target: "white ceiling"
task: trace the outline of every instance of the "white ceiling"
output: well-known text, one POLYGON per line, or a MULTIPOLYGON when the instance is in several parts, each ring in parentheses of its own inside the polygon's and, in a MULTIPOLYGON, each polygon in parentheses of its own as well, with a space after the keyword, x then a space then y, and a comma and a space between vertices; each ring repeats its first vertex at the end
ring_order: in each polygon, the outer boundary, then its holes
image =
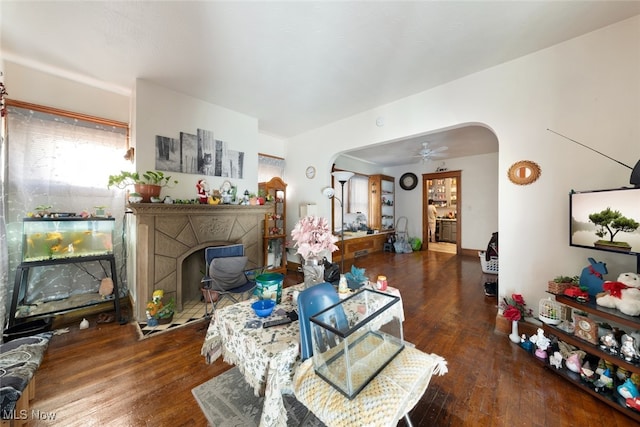
MULTIPOLYGON (((259 119, 259 130, 284 139, 553 45, 622 20, 640 13, 640 1, 514 1, 320 1, 254 1, 26 1, 0 0, 0 47, 4 59, 123 93, 132 91, 136 77, 259 119)), ((453 138, 469 138, 467 131, 425 136, 430 141, 440 141, 449 148, 450 157, 479 154, 468 149, 487 150, 486 143, 466 144, 453 138), (458 144, 468 151, 459 151, 458 144)), ((415 158, 379 154, 380 146, 350 154, 385 165, 413 162, 415 158)), ((412 157, 420 148, 423 139, 406 142, 394 141, 395 147, 412 157)), ((473 128, 482 132, 474 141, 487 137, 482 128, 473 128)), ((497 151, 497 141, 493 138, 493 151, 497 151)))

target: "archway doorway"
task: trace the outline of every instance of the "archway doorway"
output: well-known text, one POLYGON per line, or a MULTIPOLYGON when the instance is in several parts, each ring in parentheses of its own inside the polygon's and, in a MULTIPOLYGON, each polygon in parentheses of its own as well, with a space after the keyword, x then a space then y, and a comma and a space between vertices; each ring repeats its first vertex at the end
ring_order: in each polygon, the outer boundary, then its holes
POLYGON ((423 207, 422 212, 423 248, 453 253, 457 254, 461 253, 461 233, 462 213, 460 207, 462 202, 461 197, 462 193, 461 170, 422 174, 422 181, 423 185, 422 192, 423 207), (429 199, 432 199, 438 213, 436 221, 435 243, 430 241, 430 230, 427 212, 429 199))

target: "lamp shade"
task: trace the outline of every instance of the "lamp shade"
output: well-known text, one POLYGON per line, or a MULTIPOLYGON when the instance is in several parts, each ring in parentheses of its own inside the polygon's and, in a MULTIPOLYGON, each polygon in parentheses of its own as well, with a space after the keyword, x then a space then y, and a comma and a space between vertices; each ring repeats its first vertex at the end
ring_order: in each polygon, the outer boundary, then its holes
POLYGON ((343 183, 349 180, 354 174, 353 172, 343 171, 337 171, 332 173, 332 174, 339 182, 343 183))
POLYGON ((322 194, 326 197, 329 198, 333 198, 335 195, 335 191, 334 189, 330 187, 327 187, 322 190, 322 194))

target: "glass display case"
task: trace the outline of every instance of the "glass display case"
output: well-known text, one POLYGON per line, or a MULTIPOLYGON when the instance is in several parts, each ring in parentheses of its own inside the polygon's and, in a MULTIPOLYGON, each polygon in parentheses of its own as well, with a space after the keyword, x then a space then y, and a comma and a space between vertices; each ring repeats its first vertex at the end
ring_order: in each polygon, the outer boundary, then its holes
POLYGON ((70 217, 68 218, 24 218, 23 223, 23 229, 22 262, 33 262, 69 258, 75 258, 113 254, 113 234, 115 218, 90 218, 70 217))
POLYGON ((402 307, 399 297, 367 288, 363 288, 349 297, 310 318, 313 352, 314 369, 318 375, 351 400, 404 348, 402 321, 402 307))

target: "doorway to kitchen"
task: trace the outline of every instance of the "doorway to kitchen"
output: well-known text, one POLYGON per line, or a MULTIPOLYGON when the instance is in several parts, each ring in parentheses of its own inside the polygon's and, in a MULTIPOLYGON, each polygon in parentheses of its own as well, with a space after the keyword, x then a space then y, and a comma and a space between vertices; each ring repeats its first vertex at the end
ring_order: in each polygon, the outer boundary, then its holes
POLYGON ((460 209, 461 203, 461 171, 447 171, 443 172, 422 174, 423 190, 422 194, 423 206, 422 212, 423 246, 427 250, 460 254, 461 250, 461 230, 462 214, 460 209), (430 231, 428 219, 428 202, 431 198, 437 212, 435 235, 435 242, 430 242, 430 231))

